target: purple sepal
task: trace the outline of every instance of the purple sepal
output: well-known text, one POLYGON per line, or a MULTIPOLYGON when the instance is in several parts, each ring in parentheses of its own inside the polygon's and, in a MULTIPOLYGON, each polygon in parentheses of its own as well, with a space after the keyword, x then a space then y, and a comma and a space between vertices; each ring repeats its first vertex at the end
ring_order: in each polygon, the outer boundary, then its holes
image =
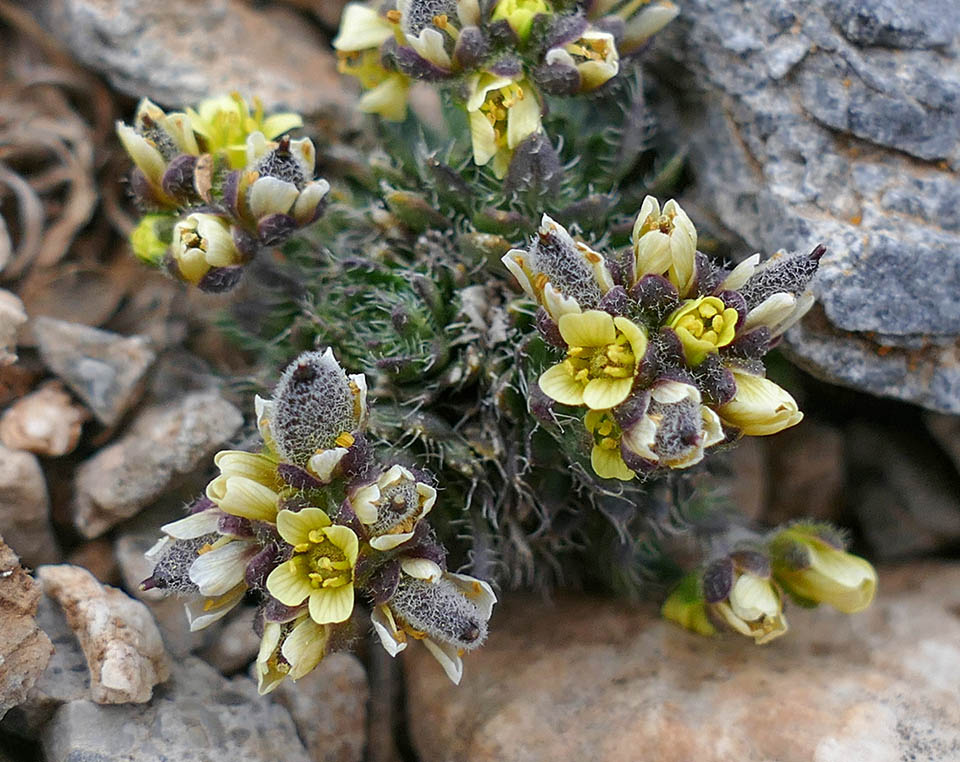
POLYGON ((400 562, 396 560, 392 560, 381 567, 372 577, 365 587, 372 599, 373 605, 381 605, 387 603, 393 596, 399 584, 401 575, 400 562))
POLYGON ((557 323, 551 318, 544 308, 540 307, 537 311, 535 317, 535 323, 538 330, 548 344, 561 349, 566 349, 567 345, 560 333, 557 323))
POLYGON ((736 383, 733 374, 723 363, 722 359, 716 354, 708 354, 705 360, 695 368, 694 372, 698 386, 703 393, 707 403, 718 405, 723 405, 732 400, 736 392, 736 383))
POLYGON ((304 469, 292 464, 282 463, 277 466, 278 476, 288 485, 297 489, 318 489, 324 486, 322 482, 317 479, 304 469))
POLYGON ((240 217, 239 198, 239 192, 240 182, 242 174, 241 170, 233 170, 225 175, 222 188, 222 202, 230 211, 234 217, 240 217))
POLYGON ((219 518, 217 530, 220 534, 246 538, 254 536, 253 525, 249 519, 229 514, 224 514, 219 518))
POLYGON ((551 20, 543 33, 543 47, 544 53, 550 49, 573 42, 579 39, 589 26, 587 19, 581 15, 555 16, 545 17, 551 20))
POLYGON ((341 472, 345 478, 352 481, 366 478, 373 465, 373 449, 365 436, 358 432, 353 434, 355 442, 350 446, 338 465, 341 472))
POLYGON ((490 54, 490 44, 480 27, 470 26, 461 30, 454 51, 453 57, 463 69, 472 69, 479 68, 483 61, 490 54))
POLYGON ((366 538, 368 535, 366 528, 359 520, 351 506, 349 500, 345 499, 338 508, 335 516, 331 517, 336 524, 346 526, 361 538, 366 538))
POLYGON ((257 234, 262 244, 268 246, 274 246, 283 243, 297 229, 297 224, 294 218, 289 215, 280 213, 273 213, 259 220, 257 224, 257 234))
POLYGON ((767 326, 759 326, 736 337, 732 343, 721 349, 721 354, 746 359, 759 359, 767 353, 772 345, 771 329, 767 326))
POLYGON ((657 358, 661 367, 675 366, 680 367, 685 366, 686 362, 681 340, 673 329, 666 327, 661 327, 658 337, 658 347, 657 358))
POLYGON ((189 154, 181 154, 170 161, 162 177, 161 186, 165 193, 185 205, 200 200, 194 182, 194 170, 196 165, 197 157, 189 154))
POLYGON ((252 260, 260 250, 260 245, 256 237, 238 226, 234 225, 231 230, 234 245, 243 257, 245 262, 252 260))
POLYGON ((676 287, 666 278, 660 275, 652 274, 646 274, 630 289, 630 296, 639 303, 643 310, 653 313, 658 319, 662 319, 680 305, 679 295, 676 287))
POLYGON ((574 66, 560 62, 552 64, 542 64, 533 71, 533 79, 541 91, 550 95, 561 96, 570 96, 579 92, 582 80, 579 70, 574 66))
POLYGON ((269 543, 249 561, 245 569, 244 578, 249 587, 260 590, 265 590, 267 577, 281 562, 280 548, 275 543, 269 543))
POLYGON ((623 38, 626 28, 626 22, 620 17, 615 15, 611 15, 596 20, 593 25, 595 29, 612 34, 615 44, 619 47, 620 42, 623 38))
POLYGON ((705 601, 710 604, 722 602, 728 598, 734 584, 734 563, 729 557, 724 557, 709 564, 704 572, 702 580, 702 588, 705 601))
POLYGON ((639 390, 618 406, 612 410, 613 417, 622 430, 628 429, 638 423, 645 414, 649 405, 650 395, 649 391, 645 389, 639 390))
POLYGON ((695 255, 695 281, 693 291, 701 296, 708 295, 714 293, 719 286, 726 274, 724 270, 714 265, 704 252, 697 251, 695 255))
POLYGON ((206 496, 200 496, 193 501, 187 508, 187 514, 192 515, 203 511, 217 508, 216 504, 206 496))
POLYGON ((294 607, 284 605, 274 598, 268 596, 265 601, 262 607, 262 614, 264 621, 284 624, 292 621, 306 611, 306 606, 302 605, 294 607))
POLYGON ((406 557, 427 559, 439 565, 442 570, 446 571, 446 550, 438 542, 433 531, 427 522, 419 522, 414 531, 414 536, 403 545, 403 555, 406 557))
POLYGON ((603 297, 598 305, 598 309, 605 311, 614 316, 621 316, 626 314, 630 305, 630 300, 626 291, 623 287, 618 285, 613 287, 603 297))
POLYGON ((541 422, 552 424, 556 424, 556 419, 554 415, 554 409, 555 401, 543 392, 538 383, 532 382, 528 389, 528 409, 531 414, 541 422))
POLYGON ((628 468, 641 476, 650 474, 657 470, 659 464, 641 457, 627 447, 625 442, 621 441, 621 456, 628 468))
POLYGON ((169 202, 159 197, 155 189, 142 171, 134 166, 129 175, 129 187, 131 194, 139 208, 145 211, 168 209, 170 206, 169 202))
POLYGON ((394 54, 394 60, 399 71, 415 79, 434 82, 448 79, 452 76, 451 72, 423 58, 412 48, 405 46, 398 46, 394 54))
POLYGON ((730 554, 730 558, 735 566, 741 571, 748 572, 762 578, 769 578, 771 574, 771 563, 769 558, 765 554, 752 550, 739 550, 730 554))
POLYGON ((242 266, 232 266, 230 267, 212 267, 201 279, 197 285, 200 290, 209 293, 224 293, 233 289, 241 279, 244 269, 242 266))
POLYGON ((500 58, 492 62, 487 66, 487 70, 492 74, 497 76, 515 79, 521 76, 523 72, 523 68, 521 60, 517 57, 508 55, 500 58))

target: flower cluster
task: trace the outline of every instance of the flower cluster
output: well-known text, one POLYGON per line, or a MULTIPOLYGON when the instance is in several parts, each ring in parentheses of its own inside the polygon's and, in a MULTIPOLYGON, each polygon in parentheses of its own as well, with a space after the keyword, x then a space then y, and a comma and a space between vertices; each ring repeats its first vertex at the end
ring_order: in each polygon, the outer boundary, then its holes
POLYGON ((256 399, 256 417, 263 444, 257 452, 226 450, 214 457, 220 472, 185 518, 163 526, 164 536, 149 553, 157 565, 144 586, 191 595, 186 612, 195 631, 224 616, 251 591, 261 599, 256 625, 262 637, 256 668, 261 693, 267 693, 287 677, 295 680, 311 671, 325 655, 348 641, 358 594, 372 605, 372 623, 385 649, 393 656, 405 648, 409 638, 422 641, 456 684, 462 675, 462 654, 483 644, 495 597, 487 582, 446 570, 445 553, 425 519, 435 504, 437 492, 430 474, 398 463, 381 464, 366 439, 366 383, 363 375, 347 375, 329 351, 303 353, 283 374, 272 400, 256 399))
POLYGON ((539 390, 554 404, 583 409, 593 469, 599 477, 628 480, 662 469, 682 469, 702 461, 706 449, 741 435, 770 435, 799 422, 803 416, 791 395, 766 377, 761 358, 813 304, 807 287, 825 250, 820 246, 810 254, 778 254, 761 265, 757 254, 729 271, 717 266, 696 249, 697 232, 677 202, 669 201, 662 207, 648 195, 633 226, 632 251, 610 259, 574 238, 547 215, 528 250, 511 249, 502 260, 526 293, 540 305, 536 322, 546 342, 557 349, 560 361, 539 375, 539 390))
POLYGON ((784 592, 801 606, 812 607, 824 602, 844 613, 855 613, 866 609, 873 601, 878 577, 869 562, 845 551, 843 539, 830 526, 800 523, 776 532, 752 548, 738 550, 714 559, 701 571, 687 576, 667 599, 662 610, 665 617, 703 635, 713 635, 721 623, 763 645, 787 632, 788 626, 783 610, 784 592))
POLYGON ((130 177, 130 187, 144 215, 130 237, 134 253, 146 263, 163 267, 170 275, 209 291, 226 291, 237 283, 244 265, 252 259, 261 247, 281 244, 296 230, 318 219, 330 186, 325 179, 315 179, 315 148, 309 139, 292 139, 284 133, 302 125, 301 117, 292 113, 266 115, 258 102, 253 111, 239 95, 212 98, 185 112, 167 113, 145 98, 139 105, 132 126, 118 123, 116 132, 135 165, 130 177))
POLYGON ((566 96, 596 91, 619 74, 622 58, 633 53, 679 12, 670 0, 588 0, 582 3, 569 0, 389 0, 347 4, 334 46, 340 55, 340 70, 357 78, 365 92, 359 108, 396 122, 406 119, 409 86, 417 79, 443 86, 468 114, 475 164, 490 165, 498 178, 505 177, 515 150, 526 141, 533 140, 542 151, 541 120, 545 95, 566 96))

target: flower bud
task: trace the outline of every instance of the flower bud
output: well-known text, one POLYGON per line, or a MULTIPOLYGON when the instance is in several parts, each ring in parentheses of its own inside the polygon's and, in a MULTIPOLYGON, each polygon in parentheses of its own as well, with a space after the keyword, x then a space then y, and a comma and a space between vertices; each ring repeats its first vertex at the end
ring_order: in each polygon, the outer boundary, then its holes
POLYGON ((325 482, 329 480, 333 470, 355 440, 355 433, 362 429, 366 416, 366 382, 362 374, 348 376, 333 356, 332 349, 324 352, 305 352, 287 367, 276 388, 269 420, 270 431, 278 451, 284 460, 306 468, 325 482))
POLYGON ((802 420, 803 414, 799 410, 796 402, 790 394, 772 381, 737 368, 731 368, 737 387, 736 392, 732 400, 719 408, 720 417, 726 424, 739 429, 746 436, 761 436, 770 435, 795 425, 802 420))
POLYGON ((410 471, 398 464, 385 471, 374 483, 356 489, 349 499, 351 507, 360 522, 365 525, 371 537, 370 546, 381 551, 391 550, 413 538, 417 523, 429 513, 436 501, 437 491, 430 485, 416 480, 410 471))
POLYGON ((803 601, 816 604, 826 603, 845 613, 855 613, 866 609, 873 600, 877 583, 877 575, 871 564, 864 559, 846 552, 842 547, 827 539, 829 535, 817 532, 814 526, 797 525, 778 533, 771 542, 775 578, 790 593, 803 601))
MULTIPOLYGON (((656 0, 643 6, 641 10, 627 19, 622 38, 618 44, 623 55, 629 55, 637 50, 659 31, 679 15, 679 7, 669 0, 656 0)), ((628 3, 625 8, 635 7, 636 3, 628 3)))
POLYGON ((769 564, 762 564, 767 568, 753 568, 752 560, 757 554, 744 554, 747 563, 737 563, 733 556, 729 559, 723 559, 707 569, 704 579, 711 578, 709 589, 719 600, 707 599, 707 610, 738 632, 754 639, 757 644, 764 644, 786 633, 788 626, 782 610, 782 598, 779 590, 769 577, 769 564), (726 575, 726 582, 720 579, 720 575, 726 575))
POLYGON ((545 0, 499 0, 495 7, 491 19, 491 23, 505 19, 521 43, 525 42, 529 37, 535 16, 551 12, 550 4, 545 0))
POLYGON ((596 29, 587 29, 578 40, 550 49, 545 56, 545 62, 548 67, 558 66, 575 69, 579 75, 579 92, 589 92, 598 88, 617 75, 619 71, 619 56, 612 34, 596 29))
POLYGON ((170 215, 154 214, 143 215, 137 226, 130 235, 131 245, 134 255, 144 263, 155 266, 160 266, 171 243, 173 230, 173 219, 170 215))
POLYGON ((672 621, 689 630, 704 636, 711 636, 716 634, 717 630, 711 622, 707 612, 707 608, 699 578, 696 574, 690 574, 685 577, 670 594, 661 608, 661 615, 666 619, 672 621))
POLYGON ((661 213, 658 201, 653 196, 646 196, 635 222, 632 235, 635 258, 634 278, 638 280, 648 274, 665 275, 676 286, 681 297, 689 292, 696 276, 695 265, 697 232, 689 218, 674 200, 667 201, 661 213))

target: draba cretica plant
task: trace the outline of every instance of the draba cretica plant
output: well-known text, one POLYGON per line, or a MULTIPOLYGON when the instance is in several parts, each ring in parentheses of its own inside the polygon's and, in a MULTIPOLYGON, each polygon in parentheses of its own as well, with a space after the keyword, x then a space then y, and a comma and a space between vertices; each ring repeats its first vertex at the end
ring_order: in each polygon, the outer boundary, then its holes
POLYGON ((483 642, 494 599, 492 588, 587 586, 661 597, 663 616, 705 636, 729 629, 764 644, 787 631, 785 601, 855 613, 872 601, 877 577, 869 563, 847 552, 847 539, 830 525, 802 521, 769 529, 746 521, 716 488, 716 454, 746 436, 769 436, 801 422, 794 396, 768 376, 763 358, 814 303, 812 287, 825 247, 746 258, 733 267, 709 247, 677 200, 657 201, 683 187, 682 147, 656 131, 646 111, 638 64, 650 37, 678 13, 667 0, 387 0, 347 4, 335 46, 342 71, 359 81, 359 109, 377 117, 315 143, 287 134, 305 124, 296 114, 269 114, 237 95, 216 97, 185 111, 168 113, 146 100, 118 134, 135 163, 129 188, 143 215, 130 240, 138 258, 203 291, 239 290, 221 326, 257 363, 252 382, 261 392, 273 384, 272 369, 289 365, 269 402, 256 402, 262 450, 219 453, 220 475, 152 552, 157 569, 145 584, 188 595, 192 627, 203 627, 249 594, 261 601, 256 627, 263 637, 257 668, 262 690, 307 673, 329 651, 347 647, 356 633, 355 606, 370 605, 373 628, 391 655, 418 638, 459 681, 462 653, 483 642), (437 95, 433 121, 424 121, 412 105, 416 86, 437 95))
POLYGON ((141 587, 191 595, 187 610, 192 630, 203 629, 224 616, 249 593, 257 594, 260 602, 255 625, 262 638, 255 668, 261 694, 272 690, 287 677, 296 680, 312 671, 327 653, 345 647, 356 634, 353 616, 357 597, 371 604, 373 626, 391 657, 405 649, 409 639, 421 640, 456 684, 462 679, 462 654, 482 644, 496 598, 488 582, 446 569, 446 553, 426 520, 437 499, 436 479, 426 471, 376 459, 366 437, 367 391, 363 375, 347 375, 330 351, 303 353, 286 369, 270 401, 256 397, 256 415, 262 443, 258 451, 224 450, 213 459, 220 471, 186 517, 163 526, 164 535, 148 553, 157 566, 141 587))

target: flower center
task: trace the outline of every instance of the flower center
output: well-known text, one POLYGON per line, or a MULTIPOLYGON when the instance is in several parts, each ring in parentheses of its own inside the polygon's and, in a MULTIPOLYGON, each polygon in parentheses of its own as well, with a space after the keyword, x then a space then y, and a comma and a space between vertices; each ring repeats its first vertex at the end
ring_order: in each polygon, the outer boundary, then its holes
POLYGON ((510 107, 511 108, 526 97, 522 87, 516 83, 510 83, 487 94, 484 102, 481 106, 480 110, 493 127, 497 147, 502 147, 506 145, 507 120, 510 107))
POLYGON ((694 300, 688 300, 668 318, 667 325, 675 330, 683 345, 687 361, 692 365, 696 365, 703 361, 707 354, 715 352, 733 341, 739 316, 736 310, 726 306, 719 297, 709 296, 694 300))
POLYGON ((336 588, 350 583, 352 578, 352 568, 342 551, 329 541, 322 529, 315 529, 310 531, 307 542, 301 543, 294 547, 295 553, 305 555, 307 559, 308 576, 311 584, 314 588, 336 588))
POLYGON ((677 322, 675 327, 681 327, 685 329, 694 337, 717 345, 724 328, 723 304, 716 305, 711 302, 705 301, 694 310, 681 317, 677 322))
POLYGON ((674 226, 673 218, 671 215, 661 214, 658 219, 656 226, 659 230, 661 232, 668 235, 672 233, 674 226))
POLYGON ((595 347, 570 346, 564 364, 574 379, 584 385, 593 379, 619 379, 632 377, 635 373, 636 359, 631 346, 625 334, 617 329, 615 341, 605 346, 595 347))
POLYGON ((613 417, 608 413, 604 412, 600 416, 598 420, 590 427, 590 431, 593 436, 595 445, 606 450, 614 450, 619 449, 622 433, 621 429, 613 417))
POLYGON ((360 52, 352 51, 337 51, 338 63, 337 67, 339 72, 356 78, 364 89, 369 90, 374 88, 383 82, 391 73, 382 65, 379 50, 375 49, 369 49, 360 52))

